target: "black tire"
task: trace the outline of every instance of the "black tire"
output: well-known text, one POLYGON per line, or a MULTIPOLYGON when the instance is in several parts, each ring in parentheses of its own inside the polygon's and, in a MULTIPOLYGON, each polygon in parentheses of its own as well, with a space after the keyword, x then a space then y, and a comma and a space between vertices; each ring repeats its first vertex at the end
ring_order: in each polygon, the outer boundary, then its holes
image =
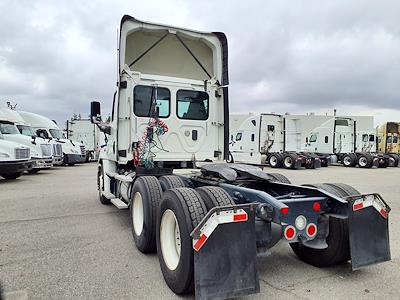
POLYGON ((144 253, 148 253, 155 252, 156 248, 156 229, 157 213, 162 194, 162 188, 157 178, 153 176, 141 176, 135 180, 131 193, 132 197, 130 205, 131 228, 134 241, 138 250, 144 253), (142 221, 137 227, 134 226, 135 222, 135 214, 140 214, 142 221), (139 211, 135 212, 135 201, 139 201, 139 195, 141 206, 137 207, 139 211))
POLYGON ((27 172, 30 174, 36 174, 41 170, 39 169, 32 169, 27 172))
POLYGON ((342 158, 342 164, 346 167, 355 167, 357 163, 357 156, 355 154, 351 153, 347 154, 345 154, 342 158))
POLYGON ((325 183, 325 185, 328 185, 334 187, 343 191, 344 195, 343 197, 357 195, 361 194, 358 190, 351 186, 347 184, 341 183, 325 183))
POLYGON ((185 187, 187 186, 185 182, 181 177, 174 175, 168 175, 164 176, 161 176, 159 179, 160 184, 163 192, 164 192, 170 189, 175 188, 181 187, 185 187))
POLYGON ((373 159, 371 155, 367 155, 368 154, 364 155, 360 155, 357 162, 359 167, 362 168, 371 168, 373 165, 373 159))
POLYGON ((194 267, 192 241, 190 234, 193 230, 205 216, 207 211, 206 207, 199 194, 195 190, 188 188, 178 188, 167 190, 164 194, 159 207, 157 218, 157 249, 160 266, 165 280, 170 289, 177 294, 183 294, 193 292, 194 288, 194 267), (180 238, 180 256, 176 267, 173 271, 168 267, 164 259, 164 255, 162 250, 160 233, 161 231, 161 221, 164 215, 167 210, 172 211, 179 226, 180 238))
POLYGON ((396 154, 389 154, 390 158, 392 158, 391 160, 391 164, 390 162, 389 165, 391 167, 397 167, 399 164, 399 156, 396 154))
POLYGON ((297 157, 297 155, 293 154, 285 154, 283 160, 283 166, 287 169, 293 169, 295 168, 295 164, 297 157))
POLYGON ((279 173, 267 173, 267 175, 271 176, 274 180, 275 181, 283 183, 286 183, 291 184, 291 181, 285 176, 279 173))
POLYGON ((1 174, 0 175, 1 176, 6 179, 11 180, 13 180, 18 178, 24 173, 22 172, 15 172, 17 173, 13 173, 1 174))
POLYGON ((200 195, 208 211, 217 206, 222 206, 235 205, 235 203, 229 194, 223 189, 219 187, 213 186, 206 186, 202 187, 196 188, 196 190, 200 195))
POLYGON ((279 153, 272 153, 274 154, 270 154, 268 158, 268 163, 270 167, 274 168, 278 168, 282 167, 283 161, 283 156, 279 153))
MULTIPOLYGON (((350 257, 349 235, 348 230, 348 223, 347 219, 342 219, 330 217, 329 220, 329 234, 326 240, 328 247, 325 249, 315 249, 309 248, 298 243, 291 243, 290 245, 295 254, 303 261, 311 265, 318 267, 327 267, 339 264, 348 261, 350 257)), ((342 198, 354 193, 355 189, 345 184, 314 184, 312 185, 308 184, 304 186, 309 186, 321 189, 342 198)))
POLYGON ((100 200, 101 204, 106 205, 110 204, 110 200, 105 197, 102 193, 104 190, 104 176, 106 176, 103 171, 103 167, 101 163, 98 165, 97 180, 97 185, 99 196, 99 202, 100 200))

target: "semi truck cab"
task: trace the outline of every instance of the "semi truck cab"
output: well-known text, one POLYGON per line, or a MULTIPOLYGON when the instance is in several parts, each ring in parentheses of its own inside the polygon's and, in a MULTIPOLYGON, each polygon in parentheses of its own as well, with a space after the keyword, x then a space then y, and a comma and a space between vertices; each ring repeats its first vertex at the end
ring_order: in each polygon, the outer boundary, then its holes
POLYGON ((79 142, 66 139, 63 134, 59 127, 51 120, 43 116, 33 113, 29 112, 19 111, 20 114, 25 121, 31 124, 37 135, 42 138, 51 140, 55 143, 61 145, 61 147, 63 158, 63 164, 73 165, 76 163, 80 163, 85 162, 86 158, 86 152, 85 148, 83 144, 79 142))
POLYGON ((30 148, 20 144, 9 141, 4 140, 3 134, 0 132, 0 176, 6 179, 15 179, 21 176, 24 172, 32 168, 32 163, 30 159, 30 148))

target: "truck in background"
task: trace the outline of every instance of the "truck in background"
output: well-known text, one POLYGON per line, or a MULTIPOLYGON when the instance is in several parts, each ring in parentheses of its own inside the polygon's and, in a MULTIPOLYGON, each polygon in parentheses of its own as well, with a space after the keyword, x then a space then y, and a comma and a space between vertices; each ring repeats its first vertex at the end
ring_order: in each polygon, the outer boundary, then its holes
POLYGON ((32 125, 38 136, 47 139, 52 139, 57 143, 61 144, 63 156, 63 165, 73 165, 77 163, 81 163, 86 161, 86 153, 85 148, 83 144, 79 142, 70 140, 65 138, 62 132, 56 123, 46 117, 34 113, 22 111, 19 111, 19 113, 26 122, 32 125))
POLYGON ((375 142, 369 140, 375 139, 373 130, 367 131, 357 132, 357 123, 353 118, 336 117, 325 122, 311 131, 306 139, 306 142, 304 150, 310 153, 314 153, 320 157, 329 157, 333 163, 339 163, 347 167, 371 168, 372 166, 383 168, 395 165, 391 165, 390 156, 375 153, 375 142))
POLYGON ((26 171, 30 170, 32 167, 32 163, 30 159, 30 148, 26 146, 16 143, 4 140, 2 132, 0 132, 0 176, 6 179, 15 179, 19 177, 26 171))
MULTIPOLYGON (((268 163, 271 167, 276 168, 282 167, 292 169, 297 169, 301 167, 310 168, 317 168, 330 165, 329 158, 325 157, 320 157, 312 153, 302 152, 304 144, 302 140, 302 133, 304 125, 304 119, 290 116, 273 114, 259 114, 251 116, 244 121, 237 131, 233 142, 230 147, 231 161, 253 164, 261 164, 268 163)), ((317 123, 319 120, 312 119, 306 121, 317 123)))
POLYGON ((36 173, 43 169, 47 169, 52 167, 53 165, 52 146, 48 142, 41 138, 38 138, 21 134, 17 127, 14 119, 14 115, 10 109, 6 108, 0 108, 0 132, 2 133, 3 139, 9 141, 24 145, 25 146, 30 148, 30 152, 32 164, 32 168, 27 172, 32 173, 36 173))
POLYGON ((37 136, 35 131, 29 123, 27 123, 17 111, 13 109, 8 108, 3 110, 3 112, 6 112, 8 117, 17 127, 21 134, 28 136, 34 139, 40 140, 40 141, 48 143, 52 145, 52 149, 53 165, 62 165, 63 161, 62 149, 60 144, 51 139, 43 139, 37 136))
POLYGON ((376 128, 377 140, 377 152, 379 153, 388 155, 391 159, 394 165, 399 165, 400 161, 400 122, 386 122, 376 128))
POLYGON ((72 140, 79 141, 85 146, 86 152, 86 161, 94 160, 98 160, 100 152, 102 146, 106 144, 105 135, 100 132, 97 126, 92 123, 90 119, 81 118, 76 115, 66 122, 66 132, 67 138, 72 140))

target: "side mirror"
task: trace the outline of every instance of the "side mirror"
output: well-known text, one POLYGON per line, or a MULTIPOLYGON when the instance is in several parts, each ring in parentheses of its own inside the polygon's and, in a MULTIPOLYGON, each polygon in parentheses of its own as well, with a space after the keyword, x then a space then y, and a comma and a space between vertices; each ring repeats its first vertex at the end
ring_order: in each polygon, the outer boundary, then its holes
POLYGON ((91 102, 90 116, 93 123, 94 121, 95 120, 100 121, 101 119, 100 103, 96 101, 92 101, 94 102, 91 102))

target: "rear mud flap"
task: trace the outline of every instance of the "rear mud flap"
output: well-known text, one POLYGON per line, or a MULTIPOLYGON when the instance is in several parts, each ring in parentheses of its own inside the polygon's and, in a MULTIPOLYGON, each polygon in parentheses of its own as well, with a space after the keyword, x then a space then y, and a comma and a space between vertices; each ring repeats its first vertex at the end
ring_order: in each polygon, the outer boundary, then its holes
POLYGON ((194 251, 195 299, 223 299, 241 296, 259 292, 259 280, 256 259, 256 244, 254 207, 248 206, 239 206, 247 213, 248 217, 246 221, 220 224, 216 227, 198 251, 194 251))
POLYGON ((350 246, 352 269, 356 270, 362 267, 391 260, 389 240, 388 220, 390 208, 378 194, 370 194, 368 195, 352 196, 348 198, 349 202, 349 230, 350 246))

